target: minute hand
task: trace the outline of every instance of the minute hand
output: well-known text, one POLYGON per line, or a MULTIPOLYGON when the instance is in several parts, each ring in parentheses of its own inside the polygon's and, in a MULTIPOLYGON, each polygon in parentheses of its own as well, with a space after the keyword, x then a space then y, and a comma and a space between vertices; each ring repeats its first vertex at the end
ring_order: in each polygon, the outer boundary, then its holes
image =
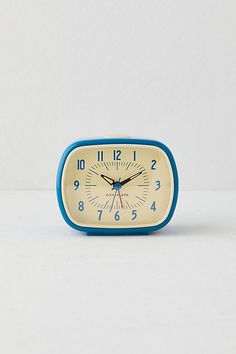
POLYGON ((129 182, 140 175, 140 173, 141 175, 143 171, 142 171, 140 172, 139 172, 122 181, 120 182, 121 186, 122 186, 129 182))

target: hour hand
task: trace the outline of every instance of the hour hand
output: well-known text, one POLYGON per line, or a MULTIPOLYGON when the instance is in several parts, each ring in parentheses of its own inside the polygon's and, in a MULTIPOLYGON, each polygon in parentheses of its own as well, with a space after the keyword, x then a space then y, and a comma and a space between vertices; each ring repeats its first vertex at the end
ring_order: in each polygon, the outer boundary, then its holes
POLYGON ((102 174, 100 176, 108 183, 110 184, 108 185, 114 185, 115 183, 114 179, 111 178, 102 174))

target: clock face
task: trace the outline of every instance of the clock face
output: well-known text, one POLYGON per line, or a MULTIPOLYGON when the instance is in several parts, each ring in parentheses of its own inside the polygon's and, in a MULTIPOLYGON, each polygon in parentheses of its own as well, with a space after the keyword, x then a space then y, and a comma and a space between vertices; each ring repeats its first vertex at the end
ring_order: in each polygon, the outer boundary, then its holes
POLYGON ((74 224, 85 227, 120 228, 146 227, 161 224, 167 217, 171 208, 174 192, 174 182, 173 173, 169 159, 165 151, 158 147, 149 145, 117 144, 81 146, 71 151, 67 157, 62 173, 61 186, 63 203, 68 217, 74 224))

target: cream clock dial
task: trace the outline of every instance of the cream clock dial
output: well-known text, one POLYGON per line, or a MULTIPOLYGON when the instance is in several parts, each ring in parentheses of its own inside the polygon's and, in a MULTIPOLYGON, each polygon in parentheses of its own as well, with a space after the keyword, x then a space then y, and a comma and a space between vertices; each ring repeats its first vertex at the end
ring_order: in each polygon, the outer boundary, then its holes
POLYGON ((173 203, 175 188, 173 170, 168 155, 161 147, 151 145, 126 143, 104 144, 78 146, 71 150, 65 159, 60 178, 60 194, 63 205, 63 210, 71 223, 83 228, 123 229, 142 228, 159 225, 165 221, 169 214, 173 203))
POLYGON ((146 202, 149 189, 149 181, 147 172, 141 164, 133 162, 109 161, 107 162, 102 162, 93 164, 87 173, 85 189, 88 201, 95 207, 107 209, 111 212, 115 210, 128 210, 138 208, 142 206, 146 202), (98 186, 100 184, 104 184, 104 188, 99 191, 98 186), (115 179, 108 176, 108 175, 117 177, 115 179), (126 176, 130 175, 130 179, 127 180, 126 176), (105 183, 100 180, 101 177, 105 182, 105 183))

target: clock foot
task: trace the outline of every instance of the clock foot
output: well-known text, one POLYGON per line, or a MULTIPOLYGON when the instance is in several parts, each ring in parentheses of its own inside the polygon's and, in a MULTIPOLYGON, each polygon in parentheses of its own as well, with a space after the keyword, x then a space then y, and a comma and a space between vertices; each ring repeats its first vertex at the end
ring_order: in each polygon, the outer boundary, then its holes
POLYGON ((149 235, 149 232, 139 232, 132 230, 125 232, 121 230, 120 231, 118 230, 113 232, 108 230, 107 232, 86 232, 87 236, 140 236, 149 235))

